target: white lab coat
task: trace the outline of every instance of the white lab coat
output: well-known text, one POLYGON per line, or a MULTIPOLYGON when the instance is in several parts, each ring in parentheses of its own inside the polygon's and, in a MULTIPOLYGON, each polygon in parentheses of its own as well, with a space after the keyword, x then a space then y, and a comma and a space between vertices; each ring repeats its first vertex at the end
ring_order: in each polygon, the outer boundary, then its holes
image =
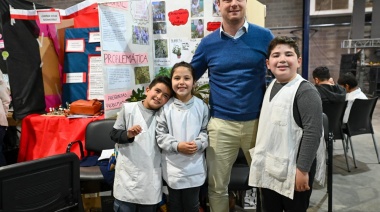
MULTIPOLYGON (((137 103, 124 103, 124 111, 125 119, 129 121, 125 127, 127 129, 137 124, 141 126, 144 131, 135 137, 134 142, 126 144, 116 144, 116 148, 118 152, 115 171, 116 169, 114 184, 114 197, 119 200, 132 203, 141 204, 158 204, 162 199, 162 182, 161 169, 160 165, 161 157, 160 151, 155 140, 155 136, 156 118, 154 117, 149 129, 140 111, 137 103)), ((114 126, 118 126, 116 122, 114 126)))
MULTIPOLYGON (((296 165, 296 160, 299 147, 302 136, 302 129, 298 126, 293 117, 293 102, 300 83, 305 80, 298 74, 297 77, 288 83, 269 101, 270 96, 270 92, 275 82, 270 84, 264 98, 259 123, 258 133, 255 147, 250 150, 252 161, 250 170, 249 185, 256 187, 268 188, 288 198, 293 199, 295 185, 296 165)), ((325 161, 323 158, 325 151, 325 144, 322 136, 320 140, 320 144, 317 155, 322 154, 322 158, 317 156, 317 167, 316 180, 324 179, 325 161)))
POLYGON ((163 178, 172 189, 182 189, 196 187, 203 185, 206 178, 206 163, 204 153, 204 151, 208 145, 208 138, 206 129, 209 117, 209 113, 207 105, 200 99, 194 96, 185 104, 176 98, 172 98, 161 108, 160 113, 157 118, 157 140, 158 144, 162 149, 162 160, 163 178), (178 143, 182 141, 193 141, 197 144, 198 150, 195 154, 191 155, 182 154, 177 151, 178 143))

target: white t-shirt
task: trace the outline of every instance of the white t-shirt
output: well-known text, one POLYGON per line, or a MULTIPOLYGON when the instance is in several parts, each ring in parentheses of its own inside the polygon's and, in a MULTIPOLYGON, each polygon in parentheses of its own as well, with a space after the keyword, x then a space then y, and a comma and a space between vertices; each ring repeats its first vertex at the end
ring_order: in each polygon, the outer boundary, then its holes
POLYGON ((357 88, 357 89, 351 92, 346 94, 346 101, 348 101, 347 105, 343 119, 343 123, 347 123, 349 116, 350 111, 352 107, 352 105, 355 99, 368 99, 364 93, 362 92, 360 88, 357 88))

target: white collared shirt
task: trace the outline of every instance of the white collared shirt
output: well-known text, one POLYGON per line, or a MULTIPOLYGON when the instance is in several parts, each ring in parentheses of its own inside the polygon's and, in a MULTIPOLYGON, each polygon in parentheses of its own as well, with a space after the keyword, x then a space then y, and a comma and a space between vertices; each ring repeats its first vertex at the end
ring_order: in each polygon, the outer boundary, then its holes
POLYGON ((235 35, 236 36, 233 36, 224 31, 223 26, 223 24, 220 28, 220 33, 225 33, 223 34, 231 38, 236 39, 240 37, 245 33, 248 32, 248 23, 246 20, 243 25, 237 32, 235 35))

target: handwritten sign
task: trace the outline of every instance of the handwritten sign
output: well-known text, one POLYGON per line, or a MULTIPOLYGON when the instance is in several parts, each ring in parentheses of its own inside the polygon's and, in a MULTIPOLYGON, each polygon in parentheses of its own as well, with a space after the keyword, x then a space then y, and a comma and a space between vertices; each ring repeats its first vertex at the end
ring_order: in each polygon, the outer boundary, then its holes
POLYGON ((52 24, 61 23, 61 19, 60 14, 58 10, 52 10, 50 11, 40 11, 36 12, 38 13, 39 20, 41 24, 52 24))
POLYGON ((89 41, 87 42, 92 43, 99 42, 101 41, 101 37, 100 32, 89 32, 89 41))
POLYGON ((122 66, 113 66, 109 67, 106 67, 106 68, 108 75, 108 89, 111 90, 120 89, 127 90, 128 87, 130 87, 131 81, 130 70, 128 67, 122 66))
POLYGON ((210 31, 214 31, 220 27, 221 23, 222 22, 208 22, 207 25, 207 30, 210 31))
POLYGON ((77 73, 65 73, 63 77, 63 83, 85 83, 87 78, 86 76, 86 72, 81 72, 77 73))
POLYGON ((111 52, 108 52, 104 53, 104 63, 108 65, 113 64, 148 64, 148 57, 147 53, 125 53, 111 52))
POLYGON ((133 91, 127 91, 129 92, 124 92, 109 94, 105 96, 105 109, 108 110, 120 108, 127 98, 129 98, 132 92, 133 91))
POLYGON ((84 39, 69 39, 67 40, 66 41, 66 52, 84 52, 85 46, 85 44, 84 39))
POLYGON ((128 10, 128 2, 111 2, 104 4, 107 5, 107 6, 121 9, 128 10))
POLYGON ((172 25, 176 26, 185 25, 187 23, 189 15, 189 11, 185 9, 180 9, 168 13, 169 19, 169 20, 172 24, 172 25))
POLYGON ((90 99, 96 99, 103 100, 104 96, 104 81, 101 56, 95 55, 89 55, 88 62, 88 83, 87 98, 90 99))

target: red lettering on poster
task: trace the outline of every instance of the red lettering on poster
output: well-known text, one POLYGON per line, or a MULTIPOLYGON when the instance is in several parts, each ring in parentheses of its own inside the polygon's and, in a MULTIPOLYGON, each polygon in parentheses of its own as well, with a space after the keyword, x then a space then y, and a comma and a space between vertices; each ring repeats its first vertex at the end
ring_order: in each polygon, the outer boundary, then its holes
POLYGON ((207 30, 209 31, 213 31, 219 28, 221 24, 221 22, 208 22, 207 25, 207 30))
POLYGON ((187 23, 189 17, 189 13, 188 10, 184 9, 180 9, 168 13, 170 23, 175 26, 184 25, 187 23))

